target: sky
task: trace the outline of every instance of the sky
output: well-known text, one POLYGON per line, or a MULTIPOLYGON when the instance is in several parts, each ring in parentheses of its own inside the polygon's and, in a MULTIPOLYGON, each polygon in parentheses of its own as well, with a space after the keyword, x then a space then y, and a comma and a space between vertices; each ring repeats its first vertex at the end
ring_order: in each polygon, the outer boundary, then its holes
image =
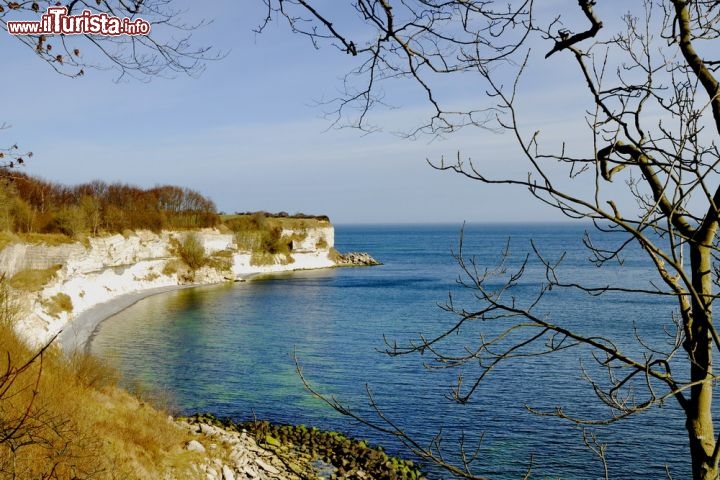
MULTIPOLYGON (((153 78, 150 82, 116 81, 117 72, 92 70, 80 78, 62 78, 7 32, 0 32, 0 49, 4 57, 2 121, 12 126, 0 132, 0 144, 16 144, 34 154, 24 171, 58 183, 75 184, 97 179, 149 187, 161 184, 174 184, 193 188, 213 199, 221 212, 262 210, 327 214, 336 224, 373 223, 551 222, 564 219, 550 208, 535 201, 523 190, 483 185, 452 173, 433 170, 426 160, 470 158, 494 172, 511 172, 522 176, 527 169, 521 162, 512 136, 469 128, 447 138, 421 137, 409 140, 391 132, 410 129, 427 110, 422 100, 402 96, 405 86, 389 86, 388 96, 399 95, 400 109, 374 112, 373 120, 385 129, 367 136, 358 130, 333 128, 317 101, 337 96, 344 74, 355 65, 352 58, 330 47, 315 50, 307 40, 291 33, 284 24, 274 23, 260 36, 252 31, 264 18, 262 1, 214 0, 210 2, 188 2, 187 19, 211 19, 211 24, 193 33, 193 43, 212 46, 225 57, 208 63, 200 77, 153 78)), ((559 96, 573 102, 582 95, 569 79, 566 84, 554 73, 563 60, 552 60, 538 66, 526 88, 528 129, 538 124, 549 141, 562 142, 578 125, 578 116, 546 118, 547 109, 556 108, 559 96)), ((453 102, 485 101, 483 88, 470 82, 455 80, 441 86, 453 102)))

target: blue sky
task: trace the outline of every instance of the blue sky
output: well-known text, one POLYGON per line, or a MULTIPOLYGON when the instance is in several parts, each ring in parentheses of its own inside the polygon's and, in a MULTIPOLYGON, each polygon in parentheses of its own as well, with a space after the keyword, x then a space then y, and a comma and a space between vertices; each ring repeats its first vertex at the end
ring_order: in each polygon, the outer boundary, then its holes
MULTIPOLYGON (((221 211, 265 210, 327 214, 337 223, 548 221, 563 219, 550 209, 533 201, 526 192, 482 185, 451 173, 434 171, 425 159, 454 158, 459 151, 492 169, 523 174, 525 168, 514 161, 518 153, 510 136, 469 129, 445 139, 421 138, 409 141, 387 132, 365 135, 352 129, 331 129, 315 101, 336 96, 342 76, 353 66, 352 59, 329 47, 316 52, 306 40, 289 33, 284 25, 273 24, 261 37, 251 31, 263 18, 262 2, 215 1, 187 13, 190 19, 202 16, 214 22, 194 35, 195 41, 228 52, 224 59, 209 63, 201 77, 156 78, 148 83, 133 81, 115 83, 113 71, 91 71, 78 80, 61 77, 5 32, 0 37, 0 47, 5 58, 3 121, 13 127, 0 133, 2 145, 16 143, 36 154, 25 170, 53 181, 72 184, 98 179, 148 186, 167 183, 191 187, 212 198, 221 211)), ((542 114, 569 88, 551 74, 561 60, 553 60, 538 66, 538 72, 528 89, 528 125, 541 124, 551 140, 567 133, 578 117, 550 121, 542 114)), ((399 110, 376 112, 375 121, 390 130, 411 127, 426 107, 409 97, 399 110)), ((445 85, 450 98, 458 102, 483 95, 483 88, 467 83, 445 85)))

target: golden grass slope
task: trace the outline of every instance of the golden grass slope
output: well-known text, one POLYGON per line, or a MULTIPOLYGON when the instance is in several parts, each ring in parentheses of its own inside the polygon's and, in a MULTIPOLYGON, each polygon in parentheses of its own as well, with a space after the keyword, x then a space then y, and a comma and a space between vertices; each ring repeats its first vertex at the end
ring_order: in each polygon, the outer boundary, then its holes
MULTIPOLYGON (((12 329, 13 310, 11 301, 6 294, 0 294, 0 374, 0 479, 177 479, 192 478, 192 464, 197 461, 197 454, 185 451, 184 446, 190 437, 186 430, 180 428, 163 413, 116 386, 117 375, 89 356, 81 354, 69 357, 52 345, 42 350, 32 350, 23 344, 12 329)), ((2 293, 8 290, 1 284, 2 293)))

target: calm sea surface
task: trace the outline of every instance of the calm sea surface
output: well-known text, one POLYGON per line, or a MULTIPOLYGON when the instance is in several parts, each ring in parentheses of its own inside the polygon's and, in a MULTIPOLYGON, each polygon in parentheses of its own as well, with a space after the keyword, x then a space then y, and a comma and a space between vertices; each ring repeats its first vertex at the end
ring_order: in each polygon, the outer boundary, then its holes
MULTIPOLYGON (((438 308, 452 291, 456 303, 471 310, 479 306, 472 293, 458 286, 459 267, 450 254, 458 249, 460 226, 337 226, 336 247, 341 251, 367 251, 385 264, 379 267, 300 272, 232 285, 188 289, 148 298, 103 323, 92 343, 92 351, 119 366, 129 384, 138 383, 167 394, 182 413, 207 412, 240 420, 257 418, 344 431, 407 457, 396 441, 341 416, 304 390, 293 356, 314 388, 373 419, 368 389, 386 416, 427 445, 442 429, 442 447, 451 455, 461 434, 470 449, 482 438, 475 473, 501 479, 521 478, 532 460, 534 478, 600 479, 602 464, 583 443, 581 429, 558 419, 533 416, 525 407, 551 410, 562 405, 568 413, 608 415, 582 377, 583 366, 602 380, 586 350, 570 349, 550 357, 521 357, 494 370, 468 404, 456 405, 446 399, 460 371, 425 368, 431 354, 389 357, 382 353, 386 341, 402 343, 439 332, 452 324, 454 317, 438 308)), ((550 260, 567 253, 558 271, 564 281, 580 283, 642 285, 658 279, 640 251, 632 250, 625 254, 623 266, 595 268, 582 245, 583 225, 474 225, 465 227, 464 253, 475 255, 479 267, 494 267, 510 239, 511 267, 531 251, 530 238, 550 260)), ((666 348, 672 328, 672 303, 657 297, 616 294, 597 296, 555 288, 539 306, 539 313, 574 330, 609 337, 625 352, 641 356, 645 348, 634 338, 637 331, 652 348, 666 348)), ((673 399, 665 405, 614 425, 593 430, 606 445, 611 478, 634 479, 666 478, 666 467, 675 479, 691 477, 683 420, 673 399)), ((537 292, 546 272, 537 261, 531 263, 513 293, 521 304, 537 292)), ((494 326, 472 326, 449 338, 447 347, 451 352, 476 345, 481 334, 499 331, 494 326)), ((620 235, 592 234, 597 245, 610 247, 623 240, 620 235)), ((462 368, 465 383, 470 383, 478 367, 473 363, 462 368)), ((428 467, 430 478, 448 478, 446 474, 428 467)))

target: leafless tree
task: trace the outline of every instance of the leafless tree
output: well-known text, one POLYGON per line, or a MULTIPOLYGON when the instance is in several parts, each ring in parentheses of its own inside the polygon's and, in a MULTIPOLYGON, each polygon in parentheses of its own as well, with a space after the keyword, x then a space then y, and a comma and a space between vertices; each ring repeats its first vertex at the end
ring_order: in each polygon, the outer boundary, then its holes
POLYGON ((85 9, 94 14, 106 14, 110 17, 127 18, 131 21, 142 19, 150 24, 152 30, 146 35, 132 35, 106 36, 89 34, 73 35, 16 35, 16 39, 26 45, 42 60, 46 62, 58 73, 69 76, 83 76, 89 68, 112 69, 118 72, 118 79, 128 76, 143 80, 159 75, 178 73, 196 75, 202 72, 206 60, 219 57, 210 48, 195 45, 189 40, 193 31, 205 25, 204 21, 189 22, 183 10, 172 0, 100 0, 84 1, 74 0, 62 3, 51 0, 18 2, 0 1, 0 23, 6 27, 9 20, 40 20, 40 15, 46 12, 48 8, 60 5, 67 8, 68 15, 79 15, 85 9))
MULTIPOLYGON (((7 21, 27 20, 40 21, 41 16, 50 7, 65 6, 69 15, 78 15, 84 10, 89 10, 94 14, 105 14, 110 17, 127 18, 131 21, 142 19, 150 24, 152 30, 146 35, 132 35, 106 36, 89 34, 77 35, 16 35, 11 38, 25 44, 38 59, 45 62, 57 73, 71 77, 82 77, 89 69, 110 70, 116 72, 118 81, 128 77, 147 82, 151 77, 181 74, 196 76, 201 74, 207 61, 221 58, 224 54, 206 46, 199 46, 190 41, 192 32, 208 24, 202 20, 189 22, 185 11, 177 7, 177 2, 170 0, 72 0, 64 3, 53 0, 29 1, 18 2, 2 0, 0 4, 0 24, 7 30, 7 21)), ((33 154, 19 150, 17 144, 9 148, 0 149, 0 167, 7 178, 10 169, 21 165, 33 154)), ((8 124, 0 123, 0 131, 9 128, 8 124)))
MULTIPOLYGON (((573 219, 591 221, 598 230, 617 233, 614 247, 600 247, 589 234, 583 241, 598 267, 621 260, 629 249, 640 247, 659 275, 659 281, 640 284, 583 285, 563 280, 558 259, 547 259, 536 249, 527 261, 538 260, 547 274, 537 297, 521 303, 513 293, 526 271, 524 263, 513 271, 506 263, 492 269, 458 253, 464 284, 474 292, 481 304, 463 307, 450 300, 445 309, 459 316, 456 324, 446 333, 404 346, 389 345, 391 356, 417 352, 434 355, 436 362, 453 368, 479 364, 479 372, 474 379, 460 379, 452 395, 457 402, 467 402, 497 365, 521 356, 554 354, 572 347, 590 350, 605 378, 584 372, 598 399, 613 412, 606 418, 585 418, 568 414, 563 408, 537 414, 557 416, 579 424, 615 422, 674 399, 685 416, 694 479, 719 478, 720 439, 716 436, 711 406, 716 379, 712 354, 720 348, 720 338, 711 314, 719 280, 717 230, 720 223, 720 152, 716 143, 720 132, 720 84, 716 76, 720 63, 720 3, 707 0, 649 0, 627 3, 579 0, 576 5, 517 0, 359 0, 331 6, 309 0, 264 0, 268 14, 258 31, 271 21, 283 21, 318 47, 325 42, 358 59, 358 66, 344 79, 345 94, 334 102, 335 121, 371 131, 373 109, 384 104, 383 87, 402 80, 416 86, 431 108, 427 121, 412 127, 407 134, 446 135, 468 126, 506 132, 515 141, 518 157, 527 164, 527 176, 492 176, 484 158, 431 161, 436 169, 453 171, 484 184, 499 184, 527 190, 536 199, 573 219), (627 354, 612 340, 565 327, 561 312, 548 318, 537 306, 550 289, 578 290, 592 294, 612 292, 674 299, 678 329, 666 349, 644 343, 639 336, 640 354, 627 354), (587 126, 585 141, 554 146, 540 131, 523 125, 525 91, 538 82, 525 74, 543 61, 553 66, 558 76, 575 78, 586 99, 576 122, 587 126), (497 324, 500 333, 483 336, 458 356, 446 348, 449 336, 475 324, 497 324), (485 98, 458 108, 451 98, 452 85, 473 85, 475 90, 486 90, 485 98), (496 288, 498 275, 504 286, 496 288)), ((474 479, 472 457, 463 457, 459 465, 450 465, 430 450, 405 439, 416 451, 460 475, 474 479)), ((402 437, 402 429, 383 417, 377 427, 402 437)), ((548 112, 546 118, 571 115, 568 111, 548 112)), ((352 414, 333 399, 328 399, 337 409, 352 414)), ((598 446, 595 450, 604 462, 606 452, 598 446)))

